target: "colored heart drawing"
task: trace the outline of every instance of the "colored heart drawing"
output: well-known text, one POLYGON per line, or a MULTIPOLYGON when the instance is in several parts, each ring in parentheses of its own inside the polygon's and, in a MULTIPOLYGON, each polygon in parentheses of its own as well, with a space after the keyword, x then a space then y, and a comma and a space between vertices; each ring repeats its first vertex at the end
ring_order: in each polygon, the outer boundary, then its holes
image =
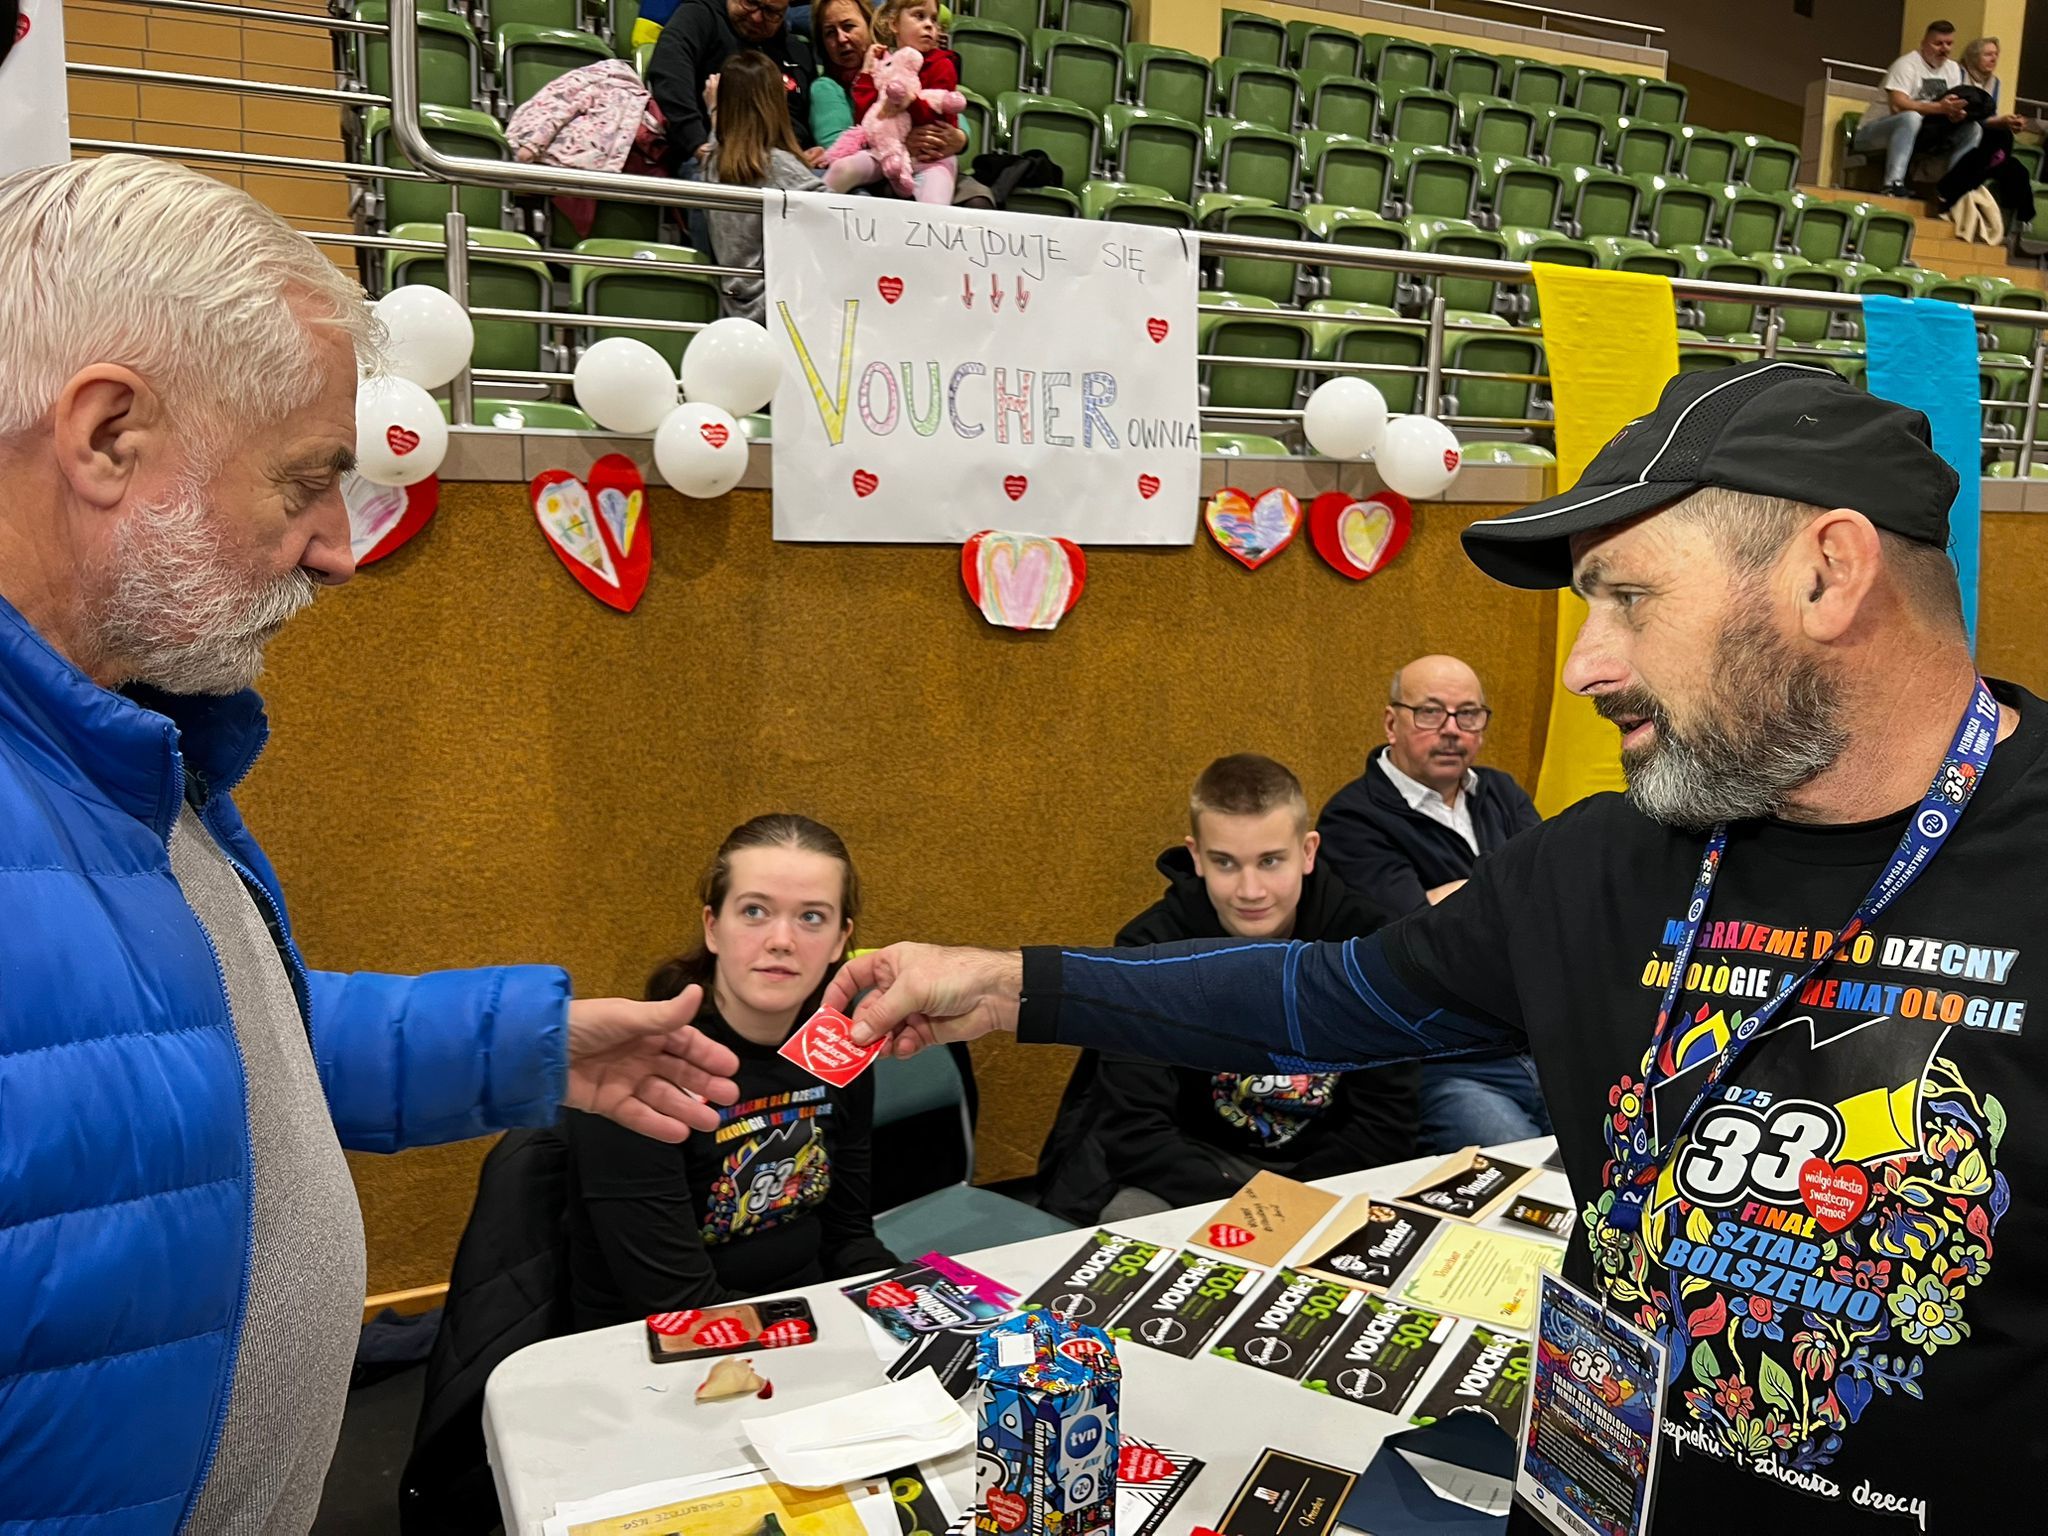
POLYGON ((1208 1246, 1228 1251, 1246 1246, 1256 1241, 1256 1234, 1232 1223, 1221 1222, 1212 1224, 1208 1231, 1208 1246))
POLYGON ((730 429, 720 422, 704 422, 699 427, 700 435, 713 448, 723 448, 730 439, 730 429))
POLYGON ((903 279, 896 276, 882 276, 877 279, 877 288, 880 295, 888 304, 894 305, 903 294, 905 286, 903 279))
POLYGON ((857 497, 864 498, 870 495, 878 488, 879 480, 875 474, 866 470, 855 470, 852 476, 852 485, 857 497))
POLYGON ((962 578, 970 597, 990 624, 1022 631, 1053 629, 1078 601, 1087 579, 1084 551, 1068 540, 1035 534, 985 530, 972 536, 962 547, 962 578))
POLYGON ((421 439, 419 434, 397 425, 387 427, 386 437, 387 443, 394 455, 402 457, 409 454, 419 446, 421 439))
POLYGON ((1800 1171, 1800 1187, 1802 1199, 1821 1227, 1830 1234, 1838 1233, 1851 1225, 1862 1212, 1869 1199, 1870 1187, 1868 1176, 1861 1167, 1853 1164, 1834 1165, 1817 1157, 1808 1160, 1800 1171))
POLYGON ((1161 487, 1161 482, 1158 477, 1148 474, 1142 474, 1138 477, 1137 484, 1141 498, 1148 500, 1155 496, 1161 487))
POLYGON ((1214 494, 1205 510, 1203 519, 1216 544, 1248 569, 1255 570, 1281 552, 1294 540, 1302 521, 1302 508, 1292 493, 1277 487, 1261 492, 1255 500, 1242 491, 1229 487, 1214 494))
POLYGON ((1393 491, 1381 491, 1362 501, 1342 492, 1326 492, 1316 498, 1309 510, 1310 539, 1318 554, 1339 574, 1360 582, 1380 572, 1400 554, 1412 531, 1413 511, 1408 499, 1393 491))
POLYGON ((607 454, 593 464, 587 483, 562 470, 545 471, 534 479, 529 490, 537 520, 552 549, 578 583, 599 600, 621 612, 630 612, 643 596, 651 567, 651 525, 647 516, 644 480, 634 462, 623 454, 607 454))
POLYGON ((385 558, 417 534, 434 515, 438 505, 439 481, 434 475, 406 487, 388 487, 371 482, 352 472, 342 478, 341 487, 350 522, 352 555, 358 568, 385 558))
POLYGON ((1021 499, 1028 489, 1028 477, 1021 475, 1009 475, 1003 479, 1003 488, 1006 494, 1013 502, 1021 499))
POLYGON ((1170 327, 1169 323, 1166 319, 1159 317, 1151 317, 1146 320, 1145 325, 1146 330, 1151 339, 1155 344, 1162 343, 1169 333, 1170 327))

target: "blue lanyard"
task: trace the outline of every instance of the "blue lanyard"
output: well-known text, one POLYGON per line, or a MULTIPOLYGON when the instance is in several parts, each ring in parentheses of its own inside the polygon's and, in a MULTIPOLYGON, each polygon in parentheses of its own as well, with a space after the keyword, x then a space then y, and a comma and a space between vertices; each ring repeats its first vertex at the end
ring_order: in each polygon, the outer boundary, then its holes
MULTIPOLYGON (((1922 801, 1914 811, 1890 861, 1830 945, 1800 972, 1789 976, 1767 1003, 1736 1026, 1665 1145, 1674 1148, 1717 1092, 1735 1064, 1792 996, 1887 909, 1923 872, 1946 841, 1979 783, 1997 740, 2001 709, 1982 678, 1977 678, 1973 702, 1958 724, 1952 744, 1922 801)), ((1669 1075, 1662 1072, 1666 1045, 1684 981, 1727 844, 1727 823, 1721 823, 1712 832, 1681 924, 1670 979, 1660 1005, 1639 1109, 1628 1124, 1609 1175, 1614 1197, 1607 1219, 1627 1232, 1637 1230, 1660 1167, 1649 1126, 1656 1086, 1669 1075)))

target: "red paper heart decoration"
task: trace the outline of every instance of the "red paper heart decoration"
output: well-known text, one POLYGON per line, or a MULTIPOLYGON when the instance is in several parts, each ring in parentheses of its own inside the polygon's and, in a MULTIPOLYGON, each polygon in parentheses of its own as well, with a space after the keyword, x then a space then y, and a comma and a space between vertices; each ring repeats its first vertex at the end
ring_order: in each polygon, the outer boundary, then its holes
POLYGON ((24 11, 18 14, 15 30, 15 41, 18 43, 28 36, 31 26, 30 16, 24 11))
POLYGON ((1148 1484, 1170 1476, 1175 1470, 1173 1461, 1152 1447, 1125 1439, 1120 1446, 1117 1476, 1119 1483, 1148 1484))
POLYGON ((865 1296, 869 1308, 905 1308, 915 1305, 916 1297, 905 1286, 893 1281, 887 1281, 870 1288, 865 1296))
POLYGON ((1137 484, 1141 498, 1149 500, 1155 495, 1161 487, 1161 481, 1155 476, 1148 474, 1142 474, 1138 477, 1137 484))
POLYGON ((1021 499, 1028 489, 1028 477, 1021 475, 1009 475, 1003 479, 1003 488, 1006 494, 1013 502, 1021 499))
POLYGON ((1830 1234, 1838 1233, 1853 1223, 1867 1205, 1870 1189, 1868 1177, 1862 1168, 1853 1164, 1832 1165, 1818 1157, 1806 1161, 1801 1170, 1800 1185, 1802 1199, 1821 1227, 1830 1234))
POLYGON ((1384 489, 1362 500, 1341 492, 1324 492, 1310 505, 1309 518, 1311 541, 1318 554, 1338 573, 1360 582, 1380 572, 1400 554, 1412 531, 1413 509, 1406 496, 1384 489))
POLYGON ((810 1342, 815 1336, 812 1326, 801 1318, 786 1318, 764 1329, 759 1342, 770 1348, 792 1346, 810 1342))
POLYGON ((1107 1346, 1101 1341, 1084 1337, 1077 1337, 1062 1342, 1058 1347, 1058 1353, 1076 1363, 1089 1364, 1107 1352, 1107 1346))
POLYGON ((1151 339, 1155 344, 1162 343, 1169 333, 1170 328, 1169 323, 1166 319, 1158 317, 1151 317, 1146 320, 1145 325, 1146 330, 1151 339))
POLYGON ((421 441, 419 434, 397 425, 393 425, 387 428, 386 436, 387 444, 395 455, 402 457, 415 450, 421 441))
POLYGON ((634 462, 623 454, 607 454, 593 464, 587 484, 563 470, 549 470, 534 478, 529 491, 537 520, 552 549, 578 583, 599 600, 621 612, 631 612, 644 594, 651 566, 651 526, 647 517, 644 479, 634 462))
POLYGON ((711 1347, 724 1347, 748 1342, 752 1337, 748 1329, 734 1317, 726 1316, 715 1320, 698 1330, 693 1336, 694 1342, 711 1347))
POLYGON ((903 279, 897 276, 882 276, 877 279, 877 289, 881 296, 887 303, 892 305, 898 301, 904 292, 905 285, 903 279))
POLYGON ((999 1529, 1006 1532, 1017 1530, 1023 1525, 1028 1513, 1028 1504, 1024 1497, 1008 1489, 995 1488, 986 1493, 985 1502, 999 1529))
POLYGON ((1287 490, 1275 487, 1260 493, 1256 499, 1232 487, 1213 495, 1204 512, 1204 522, 1217 545, 1248 569, 1255 570, 1282 552, 1294 539, 1301 525, 1302 511, 1298 500, 1287 490))
POLYGON ((1223 1250, 1232 1250, 1246 1246, 1256 1241, 1256 1234, 1229 1222, 1213 1223, 1208 1232, 1208 1245, 1223 1250))
POLYGON ((962 549, 962 578, 970 597, 990 624, 1022 631, 1053 629, 1076 604, 1086 583, 1086 558, 1080 547, 1068 540, 1040 535, 984 529, 967 540, 962 549))
POLYGON ((653 1314, 647 1319, 648 1325, 658 1334, 665 1336, 679 1336, 687 1332, 703 1315, 701 1308, 653 1314))
POLYGON ((854 471, 852 477, 852 485, 857 497, 864 498, 870 495, 877 489, 879 482, 878 477, 873 473, 864 469, 854 471))
POLYGON ((438 506, 439 481, 434 475, 406 487, 382 486, 351 473, 343 477, 341 487, 350 522, 352 553, 359 568, 385 558, 413 537, 431 520, 438 506))

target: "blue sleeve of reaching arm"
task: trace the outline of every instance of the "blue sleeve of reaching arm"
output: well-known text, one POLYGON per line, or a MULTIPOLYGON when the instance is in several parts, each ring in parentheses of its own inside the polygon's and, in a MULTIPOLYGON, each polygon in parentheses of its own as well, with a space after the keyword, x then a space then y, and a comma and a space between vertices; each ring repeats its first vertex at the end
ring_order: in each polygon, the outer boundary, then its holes
POLYGON ((1024 986, 1019 1038, 1089 1047, 1214 1071, 1342 1072, 1399 1060, 1459 1057, 1525 1049, 1524 1037, 1514 1026, 1429 1003, 1403 982, 1388 962, 1380 935, 1340 942, 1178 943, 1140 950, 1028 949, 1024 952, 1024 986))

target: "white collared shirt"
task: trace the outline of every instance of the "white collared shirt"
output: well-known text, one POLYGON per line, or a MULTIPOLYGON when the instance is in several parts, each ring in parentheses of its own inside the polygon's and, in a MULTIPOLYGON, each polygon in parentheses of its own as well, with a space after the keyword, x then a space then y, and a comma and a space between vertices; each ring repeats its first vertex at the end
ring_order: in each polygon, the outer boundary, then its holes
POLYGON ((1450 829, 1462 838, 1476 857, 1480 851, 1470 805, 1470 797, 1478 781, 1476 770, 1468 769, 1455 805, 1448 803, 1439 792, 1406 774, 1393 763, 1390 753, 1382 752, 1378 757, 1379 764, 1411 809, 1450 829))

